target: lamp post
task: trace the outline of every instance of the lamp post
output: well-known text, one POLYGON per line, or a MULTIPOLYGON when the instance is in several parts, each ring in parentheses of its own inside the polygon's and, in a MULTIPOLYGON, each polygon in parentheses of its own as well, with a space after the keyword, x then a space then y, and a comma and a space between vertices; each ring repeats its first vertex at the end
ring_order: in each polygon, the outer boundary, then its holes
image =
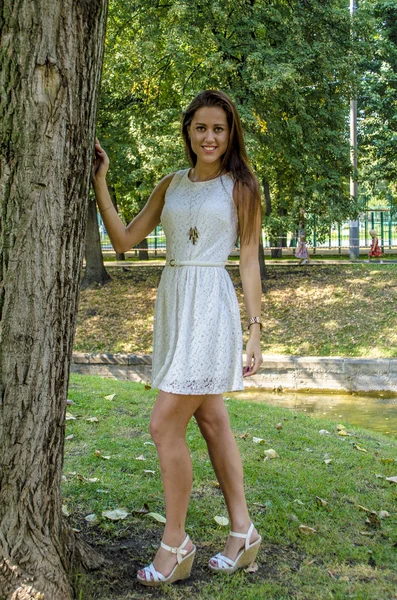
MULTIPOLYGON (((350 103, 350 155, 353 172, 350 179, 350 194, 357 202, 358 192, 358 188, 356 179, 357 165, 357 99, 352 99, 350 103)), ((350 259, 354 260, 359 258, 359 219, 349 221, 349 251, 350 259)), ((356 0, 350 0, 350 13, 353 18, 356 9, 356 0)))

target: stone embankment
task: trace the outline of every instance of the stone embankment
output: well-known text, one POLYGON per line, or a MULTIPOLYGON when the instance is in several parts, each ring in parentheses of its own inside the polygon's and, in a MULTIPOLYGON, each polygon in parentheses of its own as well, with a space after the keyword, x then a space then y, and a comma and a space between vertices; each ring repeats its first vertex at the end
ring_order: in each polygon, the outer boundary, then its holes
MULTIPOLYGON (((259 373, 255 376, 245 380, 246 387, 272 390, 297 391, 305 391, 366 392, 387 391, 397 393, 397 359, 374 359, 329 357, 264 356, 264 361, 259 373)), ((115 354, 96 354, 74 353, 72 361, 72 372, 127 380, 149 382, 151 374, 151 355, 115 354)))

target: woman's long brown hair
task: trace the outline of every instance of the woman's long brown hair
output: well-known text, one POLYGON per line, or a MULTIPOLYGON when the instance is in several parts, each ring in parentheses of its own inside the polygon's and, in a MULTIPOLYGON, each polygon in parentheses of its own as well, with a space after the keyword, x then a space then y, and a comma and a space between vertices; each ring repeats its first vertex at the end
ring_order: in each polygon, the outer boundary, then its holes
POLYGON ((233 102, 224 92, 216 90, 205 90, 196 96, 183 114, 182 125, 182 133, 189 162, 194 167, 197 161, 197 155, 193 152, 189 138, 188 128, 197 110, 203 107, 220 107, 225 111, 229 128, 229 141, 226 151, 222 157, 219 173, 230 173, 234 181, 237 201, 240 240, 244 244, 249 242, 253 236, 259 235, 261 220, 261 203, 259 185, 249 165, 248 157, 246 152, 241 122, 238 112, 233 102))

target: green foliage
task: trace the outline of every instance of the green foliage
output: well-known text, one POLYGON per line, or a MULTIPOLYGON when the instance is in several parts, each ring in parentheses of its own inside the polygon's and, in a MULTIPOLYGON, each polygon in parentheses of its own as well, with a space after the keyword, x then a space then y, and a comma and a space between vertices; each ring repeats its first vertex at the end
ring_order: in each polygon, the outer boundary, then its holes
MULTIPOLYGON (((378 39, 379 73, 394 34, 393 3, 363 0, 362 15, 355 26, 358 35, 351 35, 351 21, 346 0, 331 0, 324 2, 289 0, 178 0, 170 3, 165 0, 110 0, 98 133, 111 158, 111 183, 126 221, 142 207, 154 185, 164 175, 186 165, 179 133, 181 111, 200 90, 207 88, 222 88, 236 101, 244 124, 247 145, 254 169, 260 181, 269 184, 271 203, 271 218, 265 222, 272 236, 296 228, 299 208, 316 215, 318 231, 326 230, 331 223, 356 216, 358 212, 349 191, 350 164, 348 119, 349 103, 354 90, 360 89, 361 72, 370 68, 374 51, 373 40, 382 28, 382 42, 378 39), (389 14, 387 22, 380 25, 379 14, 389 14)), ((373 164, 372 140, 364 147, 366 165, 373 164)), ((369 118, 375 118, 375 95, 368 107, 369 118)), ((385 103, 390 111, 394 100, 391 93, 385 103)), ((380 137, 377 151, 383 153, 384 138, 380 137)), ((395 145, 388 137, 389 156, 393 153, 395 145)), ((367 87, 372 89, 373 81, 369 78, 367 87)))
POLYGON ((358 90, 359 106, 359 155, 363 197, 372 206, 378 205, 389 206, 396 202, 397 160, 397 6, 394 1, 384 0, 362 0, 358 14, 358 28, 361 34, 360 42, 363 48, 362 58, 358 66, 362 74, 358 90))

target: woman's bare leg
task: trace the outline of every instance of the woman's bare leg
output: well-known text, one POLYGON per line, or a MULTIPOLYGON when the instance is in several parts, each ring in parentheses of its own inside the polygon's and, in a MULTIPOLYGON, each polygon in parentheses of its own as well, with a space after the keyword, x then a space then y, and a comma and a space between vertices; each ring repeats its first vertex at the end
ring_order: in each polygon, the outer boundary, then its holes
MULTIPOLYGON (((186 428, 191 418, 205 397, 196 395, 188 396, 178 395, 160 391, 152 412, 150 427, 150 432, 158 452, 166 506, 166 523, 163 535, 163 542, 172 547, 179 547, 185 539, 185 522, 192 485, 192 467, 190 455, 186 442, 186 428)), ((153 562, 156 569, 165 576, 169 575, 176 563, 176 555, 165 550, 160 547, 153 562)), ((191 540, 185 548, 189 553, 193 548, 191 540)), ((139 571, 140 576, 145 577, 143 571, 139 571)))
MULTIPOLYGON (((231 429, 228 415, 222 395, 213 395, 205 397, 194 414, 202 434, 206 441, 211 461, 225 499, 230 520, 231 530, 243 533, 247 532, 251 522, 247 507, 244 489, 242 462, 237 444, 231 429)), ((229 537, 223 554, 234 560, 244 544, 243 539, 229 537)), ((255 529, 251 537, 253 543, 259 536, 255 529)))

